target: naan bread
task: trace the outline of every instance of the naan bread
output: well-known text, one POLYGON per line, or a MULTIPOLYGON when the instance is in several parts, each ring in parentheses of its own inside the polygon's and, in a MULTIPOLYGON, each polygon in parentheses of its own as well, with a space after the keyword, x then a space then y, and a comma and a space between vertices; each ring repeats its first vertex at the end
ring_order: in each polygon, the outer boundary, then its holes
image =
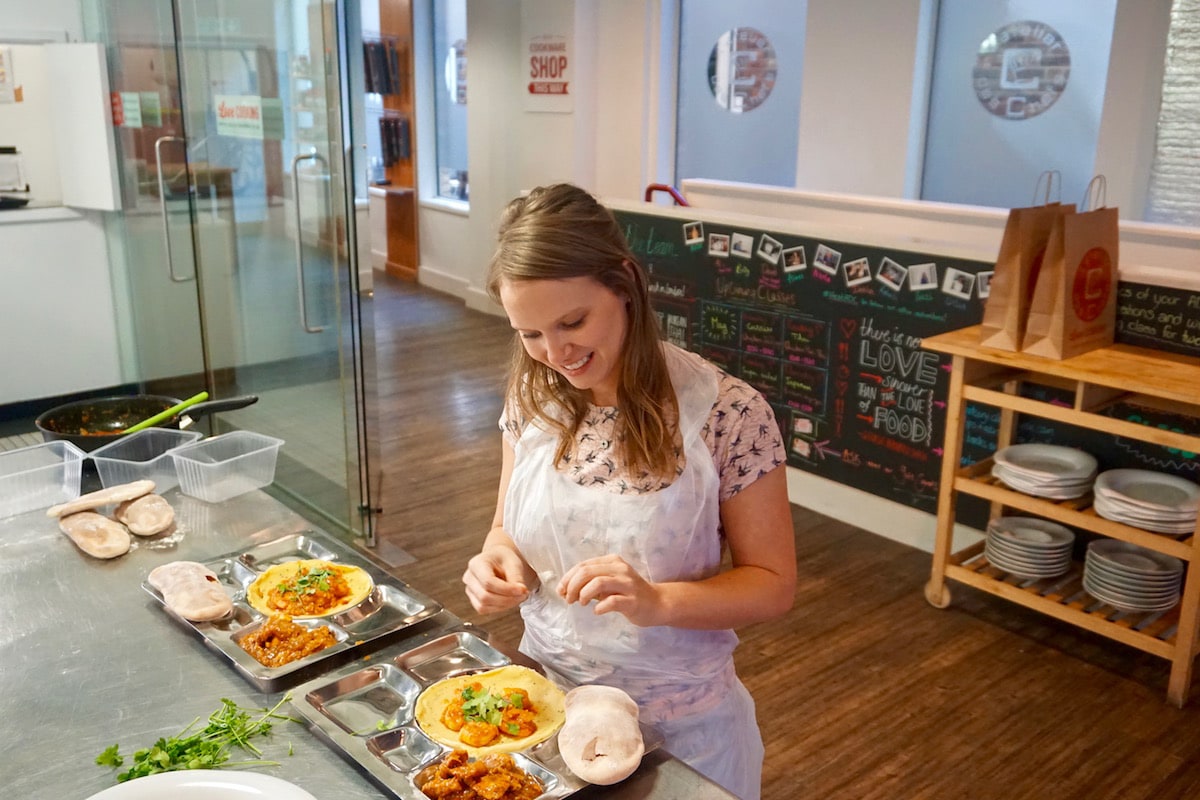
POLYGON ((221 585, 218 576, 201 563, 189 561, 176 561, 158 566, 148 574, 147 582, 162 594, 166 606, 185 619, 197 622, 217 620, 232 612, 232 601, 221 585))
POLYGON ((126 526, 132 534, 144 537, 156 535, 167 530, 174 524, 175 516, 174 510, 162 496, 155 494, 148 494, 121 503, 114 512, 115 518, 126 526))
POLYGON ((59 527, 75 544, 83 552, 96 558, 109 559, 125 554, 130 550, 132 541, 128 531, 123 525, 95 512, 83 511, 59 518, 59 527))
POLYGON ((571 690, 566 696, 566 720, 558 736, 558 747, 564 762, 575 775, 592 784, 609 785, 625 779, 637 769, 644 753, 644 744, 638 720, 638 707, 629 695, 617 688, 597 685, 585 685, 571 690))
POLYGON ((138 498, 153 491, 155 487, 153 480, 139 480, 106 488, 82 495, 76 499, 50 507, 45 514, 51 517, 60 517, 138 498))
POLYGON ((414 707, 414 716, 418 725, 430 738, 453 749, 465 750, 472 756, 478 757, 491 753, 513 752, 526 749, 551 737, 562 725, 566 714, 564 694, 560 688, 536 671, 518 665, 510 665, 483 672, 456 676, 434 683, 418 697, 414 707), (501 736, 500 740, 484 747, 473 747, 462 742, 457 731, 452 730, 443 723, 441 717, 448 703, 461 694, 462 690, 475 683, 481 684, 485 690, 524 689, 536 713, 534 721, 538 729, 528 737, 501 736))

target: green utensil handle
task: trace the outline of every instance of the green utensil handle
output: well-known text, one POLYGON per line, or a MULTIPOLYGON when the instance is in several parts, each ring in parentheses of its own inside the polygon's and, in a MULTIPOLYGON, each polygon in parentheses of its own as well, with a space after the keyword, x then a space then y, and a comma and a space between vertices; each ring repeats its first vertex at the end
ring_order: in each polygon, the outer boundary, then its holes
POLYGON ((207 391, 203 391, 190 398, 126 429, 123 433, 128 434, 154 426, 161 422, 171 419, 182 411, 195 404, 206 400, 209 396, 207 391))

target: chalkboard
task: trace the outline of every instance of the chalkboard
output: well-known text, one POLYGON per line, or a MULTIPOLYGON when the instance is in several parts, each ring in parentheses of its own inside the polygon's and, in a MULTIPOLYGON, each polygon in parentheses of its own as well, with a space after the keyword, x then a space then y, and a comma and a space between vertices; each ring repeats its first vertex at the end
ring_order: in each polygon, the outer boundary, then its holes
MULTIPOLYGON (((793 467, 929 512, 936 511, 951 358, 920 348, 923 337, 980 323, 992 273, 992 263, 694 219, 619 210, 614 211, 630 245, 648 271, 650 292, 666 339, 699 354, 760 390, 775 410, 793 467)), ((1116 341, 1200 356, 1200 296, 1184 290, 1121 282, 1116 341)), ((1016 440, 1081 444, 1099 458, 1103 467, 1136 466, 1183 473, 1196 467, 1196 456, 1030 417, 1020 417, 1016 440)), ((994 451, 999 415, 995 409, 971 404, 968 408, 962 463, 971 464, 994 451)), ((1187 420, 1134 406, 1117 406, 1108 413, 1145 424, 1182 428, 1187 420)), ((984 506, 967 502, 960 507, 959 519, 981 527, 984 506)), ((1033 386, 1033 393, 1055 391, 1033 386)))
POLYGON ((918 252, 632 212, 616 212, 628 240, 649 273, 649 288, 667 340, 698 353, 760 390, 773 407, 786 440, 789 465, 929 512, 935 508, 951 359, 920 348, 923 337, 979 322, 991 272, 991 264, 918 252))

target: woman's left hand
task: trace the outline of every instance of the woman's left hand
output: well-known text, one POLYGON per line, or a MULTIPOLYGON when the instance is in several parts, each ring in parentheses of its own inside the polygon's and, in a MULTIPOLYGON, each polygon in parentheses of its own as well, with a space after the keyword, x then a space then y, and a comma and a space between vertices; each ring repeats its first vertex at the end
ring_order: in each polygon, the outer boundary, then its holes
POLYGON ((624 615, 632 624, 645 627, 661 624, 662 598, 657 586, 647 581, 620 556, 608 555, 582 561, 567 570, 555 590, 569 603, 578 603, 585 605, 595 600, 594 613, 599 614, 618 612, 624 615))

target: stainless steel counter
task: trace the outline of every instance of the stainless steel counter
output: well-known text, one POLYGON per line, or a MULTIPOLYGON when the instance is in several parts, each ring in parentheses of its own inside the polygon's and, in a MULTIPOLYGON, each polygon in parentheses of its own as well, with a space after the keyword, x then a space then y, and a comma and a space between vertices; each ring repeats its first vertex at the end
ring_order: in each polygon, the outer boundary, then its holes
MULTIPOLYGON (((253 543, 269 541, 282 535, 317 528, 265 493, 256 491, 215 506, 172 491, 165 495, 177 511, 178 542, 164 544, 135 539, 135 550, 109 562, 84 556, 42 510, 0 521, 0 769, 8 796, 86 798, 115 784, 115 772, 94 763, 95 755, 116 742, 125 754, 179 732, 196 717, 206 718, 226 697, 245 707, 271 707, 283 694, 262 694, 169 617, 141 585, 148 572, 159 564, 182 559, 203 561, 253 543)), ((281 760, 282 766, 255 768, 300 786, 321 800, 389 798, 354 766, 340 758, 300 724, 280 723, 261 744, 265 758, 281 760)), ((578 798, 684 800, 733 797, 660 750, 647 756, 636 775, 613 787, 590 787, 572 796, 578 798)))

